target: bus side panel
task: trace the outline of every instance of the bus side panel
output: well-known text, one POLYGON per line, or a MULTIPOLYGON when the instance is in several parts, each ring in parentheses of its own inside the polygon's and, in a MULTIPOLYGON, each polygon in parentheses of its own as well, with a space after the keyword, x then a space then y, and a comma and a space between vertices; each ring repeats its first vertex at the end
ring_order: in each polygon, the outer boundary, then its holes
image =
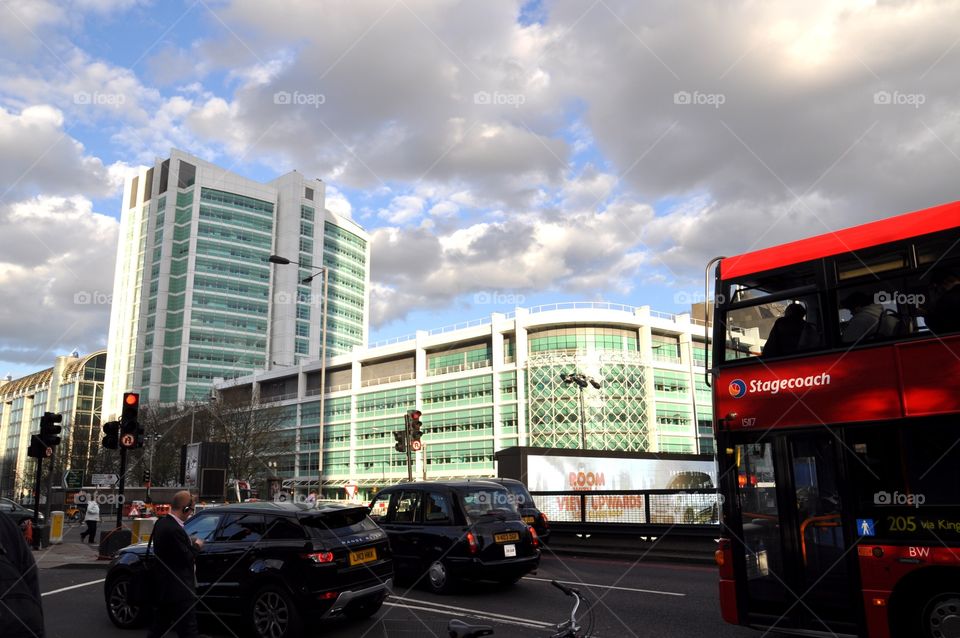
POLYGON ((896 349, 903 387, 904 409, 907 416, 919 416, 951 413, 960 411, 960 336, 953 336, 940 339, 897 344, 896 349))
POLYGON ((960 566, 960 555, 954 547, 932 547, 928 545, 860 545, 858 549, 865 613, 869 638, 890 638, 889 617, 889 603, 891 595, 900 579, 920 568, 960 566))
POLYGON ((754 365, 738 366, 720 370, 716 377, 716 413, 719 419, 731 414, 737 415, 726 424, 730 430, 757 429, 826 423, 844 423, 901 418, 902 414, 900 386, 893 348, 882 347, 779 361, 759 361, 754 365))

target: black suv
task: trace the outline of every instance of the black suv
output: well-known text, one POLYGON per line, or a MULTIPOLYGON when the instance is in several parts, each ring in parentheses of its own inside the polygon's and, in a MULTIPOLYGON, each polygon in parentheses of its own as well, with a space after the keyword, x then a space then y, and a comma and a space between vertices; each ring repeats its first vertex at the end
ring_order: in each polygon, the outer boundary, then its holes
MULTIPOLYGON (((22 506, 11 499, 0 497, 0 510, 8 515, 18 524, 22 524, 25 520, 34 518, 34 510, 22 506)), ((41 512, 38 516, 38 522, 43 522, 45 517, 41 512)))
POLYGON ((514 479, 504 478, 487 479, 502 485, 508 489, 513 497, 514 503, 524 522, 534 527, 541 542, 545 544, 549 538, 550 530, 548 520, 545 514, 538 509, 534 500, 523 482, 514 479))
MULTIPOLYGON (((300 635, 305 622, 341 615, 355 619, 367 618, 378 611, 390 590, 393 568, 387 535, 367 516, 367 507, 324 505, 315 508, 304 504, 260 502, 206 508, 184 524, 189 535, 205 541, 196 561, 197 590, 201 599, 197 613, 239 618, 258 637, 283 638, 300 635)), ((140 627, 148 621, 148 605, 141 599, 149 593, 149 570, 157 567, 152 547, 144 543, 122 549, 110 565, 105 582, 105 600, 110 621, 122 628, 140 627)))
POLYGON ((388 533, 398 574, 403 573, 416 578, 426 575, 423 580, 434 593, 445 593, 460 579, 494 580, 506 584, 512 584, 537 567, 540 560, 539 542, 535 530, 523 522, 508 490, 501 485, 486 481, 465 480, 444 482, 420 482, 401 484, 382 490, 372 502, 370 516, 388 533))

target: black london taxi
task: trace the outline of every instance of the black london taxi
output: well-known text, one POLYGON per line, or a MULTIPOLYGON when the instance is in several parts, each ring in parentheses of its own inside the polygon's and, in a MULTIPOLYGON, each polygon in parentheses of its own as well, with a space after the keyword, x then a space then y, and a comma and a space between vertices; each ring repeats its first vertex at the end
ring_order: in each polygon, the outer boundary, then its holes
POLYGON ((515 479, 503 478, 487 479, 502 485, 508 489, 513 497, 514 503, 524 522, 532 526, 535 530, 541 543, 545 544, 549 538, 550 530, 547 516, 539 510, 533 498, 523 482, 515 479))
POLYGON ((399 484, 380 491, 371 503, 370 516, 389 536, 397 575, 406 574, 424 584, 435 593, 448 593, 461 579, 497 581, 505 585, 513 584, 538 567, 540 559, 539 540, 536 531, 522 520, 507 489, 493 482, 477 480, 429 481, 399 484))
MULTIPOLYGON (((316 506, 299 503, 258 502, 205 508, 183 525, 188 534, 205 542, 196 560, 197 592, 203 602, 197 608, 199 616, 214 615, 222 620, 237 619, 258 638, 286 638, 298 636, 314 620, 340 616, 360 620, 378 612, 392 585, 393 564, 387 535, 369 518, 366 506, 325 504, 316 506)), ((142 627, 149 619, 149 580, 151 570, 160 568, 147 542, 122 549, 109 566, 104 592, 108 617, 118 628, 142 627)))

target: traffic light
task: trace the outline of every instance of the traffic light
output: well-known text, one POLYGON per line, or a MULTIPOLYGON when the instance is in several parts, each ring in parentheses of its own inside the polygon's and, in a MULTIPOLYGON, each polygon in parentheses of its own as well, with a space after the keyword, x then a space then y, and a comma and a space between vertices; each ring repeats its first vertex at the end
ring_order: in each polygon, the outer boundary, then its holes
POLYGON ((45 447, 55 447, 61 443, 61 439, 59 435, 63 428, 58 424, 62 422, 62 414, 58 414, 45 412, 40 420, 40 430, 39 437, 45 447))
POLYGON ((146 484, 150 484, 151 476, 150 471, 151 470, 147 469, 143 471, 142 479, 142 483, 146 484))
POLYGON ((394 431, 393 435, 396 440, 395 449, 398 452, 402 453, 406 452, 406 439, 404 431, 394 431))
POLYGON ((119 445, 119 438, 120 422, 116 421, 112 421, 104 424, 103 423, 102 430, 105 435, 102 440, 101 446, 106 449, 118 449, 119 445))
POLYGON ((123 396, 123 403, 120 420, 120 433, 119 442, 121 447, 129 449, 139 448, 143 446, 143 431, 139 426, 138 420, 139 402, 139 393, 126 392, 123 396))
POLYGON ((422 412, 418 410, 412 410, 408 412, 408 418, 407 422, 408 426, 409 438, 411 442, 418 441, 420 440, 423 434, 422 429, 422 424, 420 420, 422 412))
POLYGON ((48 457, 48 449, 52 453, 52 449, 47 447, 43 442, 38 435, 32 435, 28 450, 28 456, 32 458, 42 459, 48 457))

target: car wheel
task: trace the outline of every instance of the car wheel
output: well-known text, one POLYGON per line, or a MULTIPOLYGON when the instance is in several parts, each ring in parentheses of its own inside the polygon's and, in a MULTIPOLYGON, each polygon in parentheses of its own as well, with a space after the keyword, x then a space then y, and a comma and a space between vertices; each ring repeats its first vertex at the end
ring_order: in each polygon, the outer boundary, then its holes
POLYGON ((146 618, 146 611, 142 606, 135 604, 130 600, 131 588, 131 575, 124 574, 116 577, 110 581, 105 593, 106 605, 109 618, 114 625, 123 629, 131 629, 144 626, 146 618))
POLYGON ((369 618, 382 608, 384 598, 370 600, 356 603, 347 607, 344 613, 349 619, 357 621, 369 618))
POLYGON ((253 596, 250 607, 250 625, 256 638, 288 638, 302 635, 302 623, 299 612, 289 595, 279 587, 273 585, 269 585, 262 588, 253 596))
POLYGON ((926 631, 925 635, 935 638, 954 638, 960 636, 960 593, 943 593, 932 597, 924 606, 921 617, 922 626, 926 631))
POLYGON ((450 573, 448 568, 442 560, 436 560, 429 567, 426 574, 426 582, 429 588, 433 593, 440 594, 448 593, 453 588, 454 580, 450 573))

